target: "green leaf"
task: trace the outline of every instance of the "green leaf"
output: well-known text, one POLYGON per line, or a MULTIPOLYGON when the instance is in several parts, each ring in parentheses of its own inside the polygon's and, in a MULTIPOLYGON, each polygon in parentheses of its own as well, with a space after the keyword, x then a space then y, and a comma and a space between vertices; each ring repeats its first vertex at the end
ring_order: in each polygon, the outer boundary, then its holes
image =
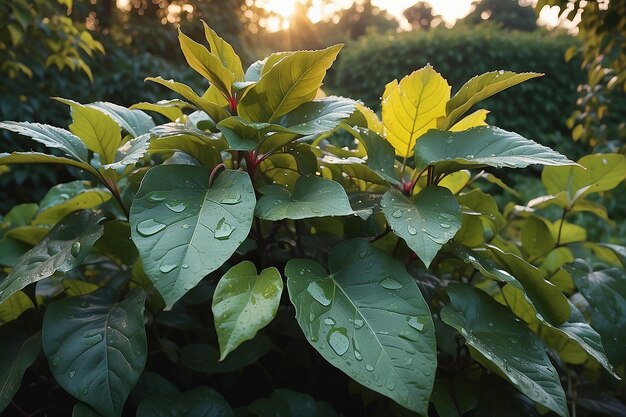
POLYGON ((235 150, 249 151, 254 150, 262 144, 263 140, 267 138, 267 134, 271 132, 273 135, 277 132, 286 134, 286 142, 290 141, 300 136, 295 132, 275 124, 251 122, 238 116, 233 116, 219 122, 217 127, 226 139, 230 149, 235 150))
POLYGON ((621 183, 626 177, 626 156, 619 154, 592 154, 581 158, 577 163, 581 166, 561 167, 546 167, 542 173, 542 181, 548 193, 555 195, 562 191, 566 192, 569 202, 573 202, 593 193, 611 190, 621 183))
POLYGON ((25 243, 15 239, 5 237, 0 240, 0 265, 13 267, 15 264, 17 259, 20 257, 32 247, 25 243))
POLYGON ((87 107, 94 108, 104 113, 114 120, 118 125, 135 138, 149 132, 155 125, 151 117, 142 111, 137 109, 131 109, 111 103, 105 102, 94 102, 85 106, 87 107))
POLYGON ((139 160, 144 157, 150 145, 152 137, 151 133, 146 133, 127 142, 119 148, 113 163, 101 166, 104 169, 109 169, 118 171, 122 171, 128 167, 134 167, 139 160))
POLYGON ((257 332, 271 322, 277 312, 283 288, 282 278, 278 270, 274 267, 265 269, 258 275, 254 264, 249 261, 243 261, 227 271, 220 280, 215 290, 212 303, 212 309, 221 352, 220 360, 222 360, 243 342, 254 338, 257 332))
POLYGON ((317 402, 314 398, 309 395, 286 389, 275 389, 269 398, 260 398, 254 401, 248 408, 253 414, 259 417, 338 417, 338 414, 327 404, 323 402, 317 402))
POLYGON ((393 146, 379 134, 369 129, 359 128, 354 129, 350 128, 345 129, 362 143, 366 150, 367 154, 367 165, 373 170, 390 183, 395 184, 400 184, 399 175, 395 171, 395 154, 393 146))
POLYGON ((72 414, 72 417, 101 417, 101 415, 85 404, 79 402, 74 406, 72 414))
POLYGON ((235 74, 225 67, 219 57, 208 51, 206 47, 194 41, 179 30, 179 40, 182 51, 190 67, 201 75, 222 92, 226 98, 233 97, 232 90, 232 85, 235 80, 235 74))
POLYGON ((70 126, 70 131, 80 138, 84 142, 88 149, 99 154, 103 163, 108 164, 114 162, 115 155, 122 139, 119 125, 113 119, 103 112, 97 109, 85 106, 74 101, 60 98, 55 99, 71 107, 71 111, 73 122, 70 126))
POLYGON ((73 159, 86 162, 88 158, 87 149, 81 140, 69 131, 54 126, 25 122, 0 122, 0 128, 6 129, 28 137, 37 142, 41 143, 50 148, 60 149, 73 159))
POLYGON ((44 316, 42 327, 43 350, 50 364, 53 376, 63 389, 104 416, 109 417, 120 416, 126 399, 143 371, 147 355, 147 342, 144 324, 144 308, 145 294, 140 288, 136 288, 121 302, 113 303, 103 290, 99 293, 61 299, 49 305, 44 316))
POLYGON ((521 233, 522 245, 532 260, 546 255, 556 246, 556 240, 553 238, 549 228, 544 222, 535 216, 531 216, 525 222, 521 233))
POLYGON ((180 352, 180 362, 188 369, 195 372, 208 373, 226 373, 237 371, 255 363, 262 357, 269 353, 272 348, 272 341, 267 335, 260 335, 252 339, 244 342, 222 361, 219 361, 220 351, 212 345, 204 344, 187 344, 180 352))
POLYGON ((56 272, 66 272, 73 269, 82 263, 89 253, 94 243, 103 234, 103 227, 98 224, 102 218, 102 213, 90 211, 80 211, 69 214, 56 225, 45 238, 20 258, 16 262, 14 267, 6 278, 0 282, 0 304, 13 294, 31 284, 51 276, 56 272))
POLYGON ((456 199, 448 189, 441 187, 434 186, 425 188, 411 200, 395 189, 387 191, 381 199, 381 205, 384 216, 395 234, 405 240, 410 249, 414 251, 424 264, 428 267, 438 252, 445 243, 452 239, 461 226, 462 219, 461 210, 456 199))
POLYGON ((0 327, 0 340, 2 340, 0 347, 0 380, 2 383, 0 386, 0 412, 4 411, 20 387, 24 373, 35 361, 39 354, 41 346, 41 332, 30 335, 25 331, 25 327, 23 323, 14 322, 0 327))
POLYGON ((244 79, 244 75, 241 60, 230 44, 217 35, 218 34, 203 21, 205 36, 210 46, 211 53, 219 58, 223 66, 231 72, 233 73, 236 81, 240 81, 244 79))
POLYGON ((312 101, 301 105, 283 116, 278 120, 278 124, 287 128, 291 131, 303 135, 311 135, 331 131, 337 127, 342 120, 348 118, 355 110, 356 103, 352 100, 341 97, 330 96, 312 101))
POLYGON ((485 293, 468 285, 459 284, 447 287, 447 292, 451 302, 441 310, 441 319, 447 324, 459 331, 469 345, 480 354, 472 356, 484 365, 496 371, 532 400, 546 407, 564 417, 569 416, 565 395, 561 386, 559 376, 550 361, 539 338, 513 315, 507 308, 497 303, 485 293))
POLYGON ((75 181, 70 183, 60 184, 52 187, 41 202, 41 207, 31 223, 35 225, 42 224, 46 224, 53 225, 68 214, 75 211, 96 208, 113 197, 108 190, 95 188, 90 189, 86 187, 84 181, 75 181))
POLYGON ((310 343, 325 359, 363 385, 392 399, 407 408, 425 415, 433 383, 437 360, 434 327, 429 309, 412 277, 408 274, 401 263, 364 241, 350 240, 340 244, 331 250, 329 259, 330 275, 319 264, 311 260, 293 259, 288 262, 285 270, 290 298, 296 309, 296 319, 310 343))
POLYGON ((223 397, 216 391, 207 387, 198 387, 188 391, 176 394, 160 394, 152 396, 142 401, 137 410, 137 417, 202 417, 234 417, 232 409, 223 397))
POLYGON ((184 84, 170 80, 166 80, 160 77, 149 77, 145 80, 157 83, 166 87, 180 95, 190 102, 198 108, 206 113, 216 122, 218 122, 230 116, 230 113, 220 106, 202 98, 195 93, 192 88, 184 84))
POLYGON ((578 260, 572 265, 565 268, 571 273, 575 285, 592 307, 590 322, 593 327, 601 336, 607 356, 613 365, 617 367, 626 363, 626 333, 622 330, 626 328, 626 275, 622 269, 612 268, 599 271, 594 271, 582 261, 578 260))
POLYGON ((300 219, 316 217, 337 216, 342 216, 354 214, 345 191, 341 185, 333 181, 312 175, 305 175, 298 178, 292 194, 289 190, 277 185, 267 185, 260 190, 264 194, 257 203, 255 213, 260 218, 274 221, 284 219, 300 219))
POLYGON ((92 167, 86 163, 63 157, 59 157, 37 152, 14 152, 10 153, 0 153, 0 165, 23 164, 45 163, 67 165, 77 167, 88 172, 97 177, 99 176, 98 172, 92 167))
POLYGON ((173 99, 175 100, 161 100, 155 103, 141 102, 133 105, 129 108, 157 112, 173 122, 183 121, 185 116, 182 109, 186 107, 191 107, 189 104, 181 100, 173 99))
POLYGON ((477 103, 499 92, 530 79, 544 75, 537 73, 516 73, 508 71, 492 71, 472 78, 462 86, 459 90, 446 104, 446 117, 441 128, 446 131, 455 124, 461 117, 464 114, 477 103))
POLYGON ((301 51, 295 52, 279 60, 271 69, 261 76, 258 82, 247 91, 238 104, 238 111, 241 116, 251 121, 264 122, 272 122, 303 104, 314 99, 325 75, 340 51, 343 45, 336 45, 319 51, 301 51))
POLYGON ((556 151, 514 133, 490 126, 482 126, 459 132, 448 132, 437 130, 431 130, 422 136, 415 146, 415 153, 416 169, 421 170, 431 165, 435 166, 437 173, 447 173, 464 169, 488 166, 515 168, 524 168, 531 164, 554 165, 573 165, 574 163, 556 151))
POLYGON ((138 248, 146 273, 164 299, 168 309, 181 297, 207 275, 221 266, 235 251, 248 235, 252 222, 255 203, 255 195, 249 176, 245 172, 228 170, 217 176, 209 189, 209 172, 200 167, 177 165, 155 166, 148 171, 130 209, 130 219, 132 238, 138 248))

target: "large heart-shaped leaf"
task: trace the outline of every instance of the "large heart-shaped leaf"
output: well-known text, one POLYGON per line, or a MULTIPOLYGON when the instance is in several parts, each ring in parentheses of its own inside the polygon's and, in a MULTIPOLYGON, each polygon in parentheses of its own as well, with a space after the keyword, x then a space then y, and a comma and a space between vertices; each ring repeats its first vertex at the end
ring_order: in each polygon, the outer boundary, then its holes
POLYGON ((495 301, 485 293, 468 285, 451 285, 446 289, 451 302, 441 310, 441 319, 447 324, 455 328, 465 339, 467 344, 475 349, 473 357, 486 366, 495 370, 509 381, 532 400, 565 417, 569 415, 566 399, 558 374, 549 359, 538 336, 529 329, 506 308, 495 301))
POLYGON ((336 182, 312 175, 298 177, 292 194, 289 190, 277 185, 270 185, 262 188, 263 195, 259 200, 256 207, 256 215, 264 219, 274 221, 284 219, 300 219, 317 217, 350 215, 354 213, 351 207, 346 193, 342 186, 336 182))
POLYGON ((441 128, 446 131, 457 122, 461 116, 477 103, 499 92, 530 79, 542 76, 542 74, 536 73, 516 73, 508 71, 492 71, 474 77, 464 84, 459 90, 446 104, 446 117, 441 128))
POLYGON ((266 326, 275 316, 278 309, 283 288, 283 283, 279 271, 275 268, 267 268, 258 275, 254 264, 249 261, 244 261, 229 269, 220 280, 215 290, 212 303, 212 309, 221 352, 220 360, 224 359, 227 355, 245 341, 254 338, 258 330, 266 326))
POLYGON ((412 277, 408 274, 401 263, 364 241, 350 240, 340 244, 331 251, 329 259, 330 274, 319 264, 311 260, 295 259, 289 261, 285 269, 290 298, 296 309, 296 318, 309 342, 326 360, 365 386, 391 398, 405 407, 425 415, 433 383, 437 360, 434 327, 429 309, 412 277))
POLYGON ((302 417, 338 417, 338 414, 327 404, 323 402, 316 402, 314 398, 309 395, 285 389, 275 389, 269 398, 260 398, 254 401, 248 408, 253 414, 259 417, 291 417, 295 416, 302 417))
POLYGON ((136 383, 143 370, 147 356, 147 342, 144 324, 144 307, 145 295, 142 289, 136 288, 122 302, 114 303, 104 290, 94 294, 67 298, 54 302, 47 308, 42 325, 44 352, 51 366, 51 370, 56 380, 63 389, 78 399, 88 404, 103 416, 112 417, 121 415, 122 408, 131 390, 136 383))
POLYGON ((464 169, 488 166, 498 167, 523 168, 531 164, 552 165, 572 165, 576 164, 559 153, 547 147, 525 138, 513 132, 509 132, 493 126, 482 126, 459 132, 447 132, 433 129, 423 135, 415 146, 415 153, 416 169, 421 170, 430 165, 434 165, 438 173, 447 173, 464 169))
POLYGON ((337 45, 318 51, 300 51, 292 53, 281 59, 268 71, 262 75, 258 82, 247 91, 240 101, 237 110, 241 116, 251 121, 264 122, 272 122, 303 104, 314 99, 321 84, 326 72, 338 55, 342 45, 337 45))
POLYGON ((252 222, 256 199, 249 176, 245 172, 228 170, 218 175, 209 188, 209 172, 199 166, 163 165, 150 169, 144 178, 130 210, 131 234, 142 259, 145 271, 165 300, 167 308, 171 308, 174 303, 208 274, 221 266, 235 251, 248 235, 252 222))
POLYGON ((22 323, 14 322, 0 327, 0 339, 2 343, 0 347, 0 391, 0 412, 4 411, 20 387, 23 375, 27 368, 33 364, 39 354, 41 346, 41 335, 40 331, 30 336, 25 330, 26 326, 22 323))
POLYGON ((232 409, 223 397, 216 391, 207 387, 198 387, 189 391, 175 394, 160 394, 149 397, 140 404, 137 410, 136 417, 181 417, 185 416, 204 417, 234 417, 232 409))
POLYGON ((70 157, 80 161, 87 161, 88 158, 86 145, 79 138, 69 131, 53 126, 27 122, 1 122, 0 127, 29 137, 33 140, 43 144, 50 148, 56 148, 61 150, 66 153, 70 157))
POLYGON ((13 294, 30 284, 51 276, 56 272, 66 272, 80 265, 90 252, 92 246, 103 233, 103 226, 97 224, 103 219, 102 212, 84 211, 70 213, 56 225, 45 238, 20 258, 16 262, 8 277, 0 282, 0 304, 13 294))
POLYGON ((452 239, 461 226, 462 221, 461 210, 456 199, 447 188, 434 186, 423 189, 412 201, 396 190, 390 190, 385 193, 381 200, 382 211, 395 234, 403 239, 422 261, 428 267, 438 252, 445 243, 452 239))
POLYGON ((99 109, 88 107, 74 101, 65 99, 57 98, 57 100, 70 106, 73 122, 69 127, 72 132, 84 142, 88 149, 99 154, 103 163, 108 164, 114 162, 116 152, 121 142, 122 138, 119 125, 110 117, 99 109))
POLYGON ((382 118, 385 129, 386 138, 394 147, 398 155, 408 158, 414 147, 417 139, 430 129, 437 127, 437 119, 445 115, 445 107, 450 95, 450 87, 444 78, 429 65, 403 78, 399 84, 396 79, 387 85, 382 104, 382 118))

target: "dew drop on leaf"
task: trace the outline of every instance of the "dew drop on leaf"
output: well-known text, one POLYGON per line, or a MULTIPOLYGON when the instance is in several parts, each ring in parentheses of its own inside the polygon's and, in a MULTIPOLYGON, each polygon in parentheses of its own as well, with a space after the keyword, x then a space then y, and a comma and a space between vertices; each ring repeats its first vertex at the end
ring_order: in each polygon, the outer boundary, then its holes
POLYGON ((364 326, 364 321, 360 319, 355 319, 353 323, 355 328, 355 329, 359 329, 364 326))
POLYGON ((136 228, 138 233, 144 237, 148 237, 153 235, 165 229, 166 225, 158 222, 152 219, 148 219, 139 223, 136 228))
POLYGON ((182 212, 186 209, 187 205, 183 202, 178 200, 173 200, 166 203, 166 207, 170 210, 176 213, 178 213, 182 212))
POLYGON ((159 202, 163 201, 167 198, 167 194, 164 192, 155 191, 148 194, 147 199, 150 202, 159 202))
POLYGON ((75 376, 76 372, 77 371, 70 371, 69 373, 69 377, 72 378, 75 376))
POLYGON ((330 298, 326 294, 324 288, 316 282, 311 282, 307 287, 307 291, 311 296, 311 297, 324 306, 328 306, 331 302, 330 298))
POLYGON ((414 328, 416 330, 421 332, 424 328, 424 324, 418 321, 418 320, 416 317, 412 317, 408 319, 408 323, 410 327, 414 328))
POLYGON ((235 229, 235 228, 226 222, 225 218, 221 218, 218 222, 215 229, 214 233, 214 237, 219 240, 227 240, 235 229))
POLYGON ((366 364, 365 367, 366 370, 370 372, 374 371, 374 366, 373 366, 370 364, 366 364))
POLYGON ((223 198, 220 202, 222 204, 229 205, 233 205, 237 204, 241 202, 241 195, 238 193, 235 194, 235 195, 223 198))
POLYGON ((451 226, 449 224, 445 223, 441 223, 440 226, 445 229, 449 229, 451 226))
POLYGON ((403 217, 402 216, 403 214, 401 210, 397 210, 392 213, 392 217, 397 218, 403 217))
POLYGON ((54 357, 52 360, 52 366, 56 367, 57 366, 58 366, 60 362, 60 358, 58 357, 54 357))
POLYGON ((334 325, 336 324, 335 320, 334 320, 331 318, 326 318, 325 320, 324 318, 324 323, 328 325, 334 325))
POLYGON ((81 247, 81 243, 79 242, 73 242, 71 246, 71 254, 73 257, 77 257, 79 255, 81 247))
POLYGON ((417 229, 416 229, 412 226, 408 226, 407 230, 409 234, 414 235, 418 234, 417 233, 417 229))
POLYGON ((383 288, 391 290, 395 290, 399 289, 403 287, 403 285, 394 279, 392 278, 385 278, 384 280, 380 282, 380 284, 383 288))
POLYGON ((334 328, 328 333, 327 340, 332 349, 340 356, 344 354, 348 351, 350 344, 349 340, 347 336, 347 329, 343 328, 334 328))
POLYGON ((159 268, 160 272, 164 273, 168 273, 170 272, 178 266, 175 264, 163 263, 159 268))

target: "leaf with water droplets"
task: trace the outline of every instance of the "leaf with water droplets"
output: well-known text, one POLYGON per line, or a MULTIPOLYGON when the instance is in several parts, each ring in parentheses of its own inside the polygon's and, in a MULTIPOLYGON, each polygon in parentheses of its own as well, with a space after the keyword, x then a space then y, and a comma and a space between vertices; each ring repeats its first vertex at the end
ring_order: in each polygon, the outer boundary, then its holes
POLYGON ((0 347, 0 381, 2 381, 0 388, 0 413, 4 410, 10 402, 20 387, 23 375, 27 368, 33 364, 40 352, 41 340, 41 332, 31 335, 26 331, 27 327, 24 323, 18 320, 4 325, 0 329, 0 339, 3 343, 0 347))
POLYGON ((391 398, 406 408, 425 414, 434 378, 437 360, 433 322, 428 307, 415 282, 400 263, 367 242, 358 240, 350 240, 340 244, 331 251, 329 261, 331 275, 319 264, 311 260, 293 259, 288 262, 285 272, 291 301, 296 307, 296 319, 310 343, 325 359, 361 384, 391 398))
POLYGON ((169 308, 204 277, 218 268, 231 256, 248 235, 252 222, 256 199, 248 173, 228 170, 217 176, 209 189, 209 172, 198 166, 165 165, 152 168, 144 178, 130 210, 130 219, 132 238, 139 251, 146 274, 154 284, 169 308))
POLYGON ((116 303, 106 289, 87 295, 65 298, 50 304, 45 313, 42 328, 43 351, 50 362, 53 376, 63 389, 78 399, 88 404, 95 410, 106 417, 115 417, 120 415, 127 397, 142 373, 147 356, 147 342, 144 324, 144 308, 145 294, 141 288, 135 288, 124 301, 116 303))
POLYGON ((249 261, 244 261, 229 269, 220 280, 215 290, 212 303, 212 310, 221 353, 220 360, 222 360, 243 342, 254 338, 257 332, 271 322, 277 312, 283 288, 282 278, 278 270, 274 267, 265 269, 258 276, 255 265, 249 261))
POLYGON ((451 302, 441 310, 441 320, 458 330, 471 348, 473 358, 509 381, 518 389, 532 400, 543 405, 561 416, 565 417, 569 415, 564 392, 557 372, 551 363, 538 336, 519 320, 505 307, 496 302, 484 292, 467 285, 459 284, 446 287, 451 302), (518 343, 511 343, 512 338, 516 339, 518 343))
POLYGON ((256 207, 256 215, 264 219, 275 221, 285 219, 299 219, 330 216, 344 216, 354 214, 349 202, 346 192, 342 186, 337 182, 312 175, 301 176, 296 182, 293 193, 279 185, 270 185, 262 188, 261 192, 264 194, 259 200, 256 207))
POLYGON ((9 296, 31 284, 51 276, 56 272, 67 272, 80 265, 90 252, 93 245, 103 235, 103 226, 98 224, 103 218, 102 213, 98 211, 80 211, 69 214, 56 225, 43 240, 17 260, 9 276, 0 281, 0 303, 4 302, 9 296))
POLYGON ((390 190, 385 193, 381 200, 382 211, 395 234, 405 240, 408 245, 424 263, 428 267, 442 246, 453 237, 460 228, 462 220, 460 207, 456 199, 448 189, 436 186, 431 186, 422 190, 412 201, 397 190, 390 190), (442 218, 446 219, 446 223, 442 223, 442 218), (403 215, 398 215, 399 211, 403 215))

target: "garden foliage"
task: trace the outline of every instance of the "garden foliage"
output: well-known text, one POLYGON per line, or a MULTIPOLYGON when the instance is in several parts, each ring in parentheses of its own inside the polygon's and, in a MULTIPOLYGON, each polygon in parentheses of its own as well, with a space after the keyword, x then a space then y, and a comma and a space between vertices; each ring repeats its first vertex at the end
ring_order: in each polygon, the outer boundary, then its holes
POLYGON ((78 180, 53 187, 39 204, 17 205, 3 217, 0 234, 0 316, 2 339, 0 409, 8 408, 30 366, 38 372, 35 385, 59 387, 75 399, 74 416, 136 416, 234 415, 285 416, 390 415, 494 415, 506 407, 532 415, 549 411, 561 416, 593 414, 605 404, 624 409, 614 393, 626 359, 626 247, 587 241, 584 229, 568 221, 572 213, 589 212, 607 219, 606 209, 587 198, 614 188, 626 178, 626 159, 620 154, 596 154, 574 161, 521 135, 486 124, 481 101, 523 82, 534 83, 541 74, 494 71, 474 77, 452 94, 450 84, 429 64, 386 86, 382 95, 382 118, 358 101, 321 94, 322 80, 341 50, 341 44, 317 51, 277 52, 245 69, 234 49, 205 24, 206 47, 181 33, 179 39, 187 63, 210 84, 201 95, 183 83, 152 76, 147 79, 172 91, 179 98, 124 107, 103 101, 87 104, 56 98, 69 107, 72 121, 68 129, 27 122, 1 122, 0 127, 30 138, 50 149, 46 152, 0 153, 1 165, 41 163, 68 165, 81 171, 78 180), (530 165, 545 165, 542 180, 549 195, 502 209, 479 186, 489 181, 515 193, 485 168, 524 168, 530 165), (357 393, 357 407, 345 408, 343 401, 316 402, 310 395, 283 388, 282 369, 303 370, 316 387, 328 383, 315 377, 320 357, 337 369, 319 367, 347 398, 357 393), (240 375, 257 365, 267 382, 246 395, 240 375), (159 114, 170 121, 158 125, 149 114, 159 114), (347 385, 343 375, 359 384, 347 385))

